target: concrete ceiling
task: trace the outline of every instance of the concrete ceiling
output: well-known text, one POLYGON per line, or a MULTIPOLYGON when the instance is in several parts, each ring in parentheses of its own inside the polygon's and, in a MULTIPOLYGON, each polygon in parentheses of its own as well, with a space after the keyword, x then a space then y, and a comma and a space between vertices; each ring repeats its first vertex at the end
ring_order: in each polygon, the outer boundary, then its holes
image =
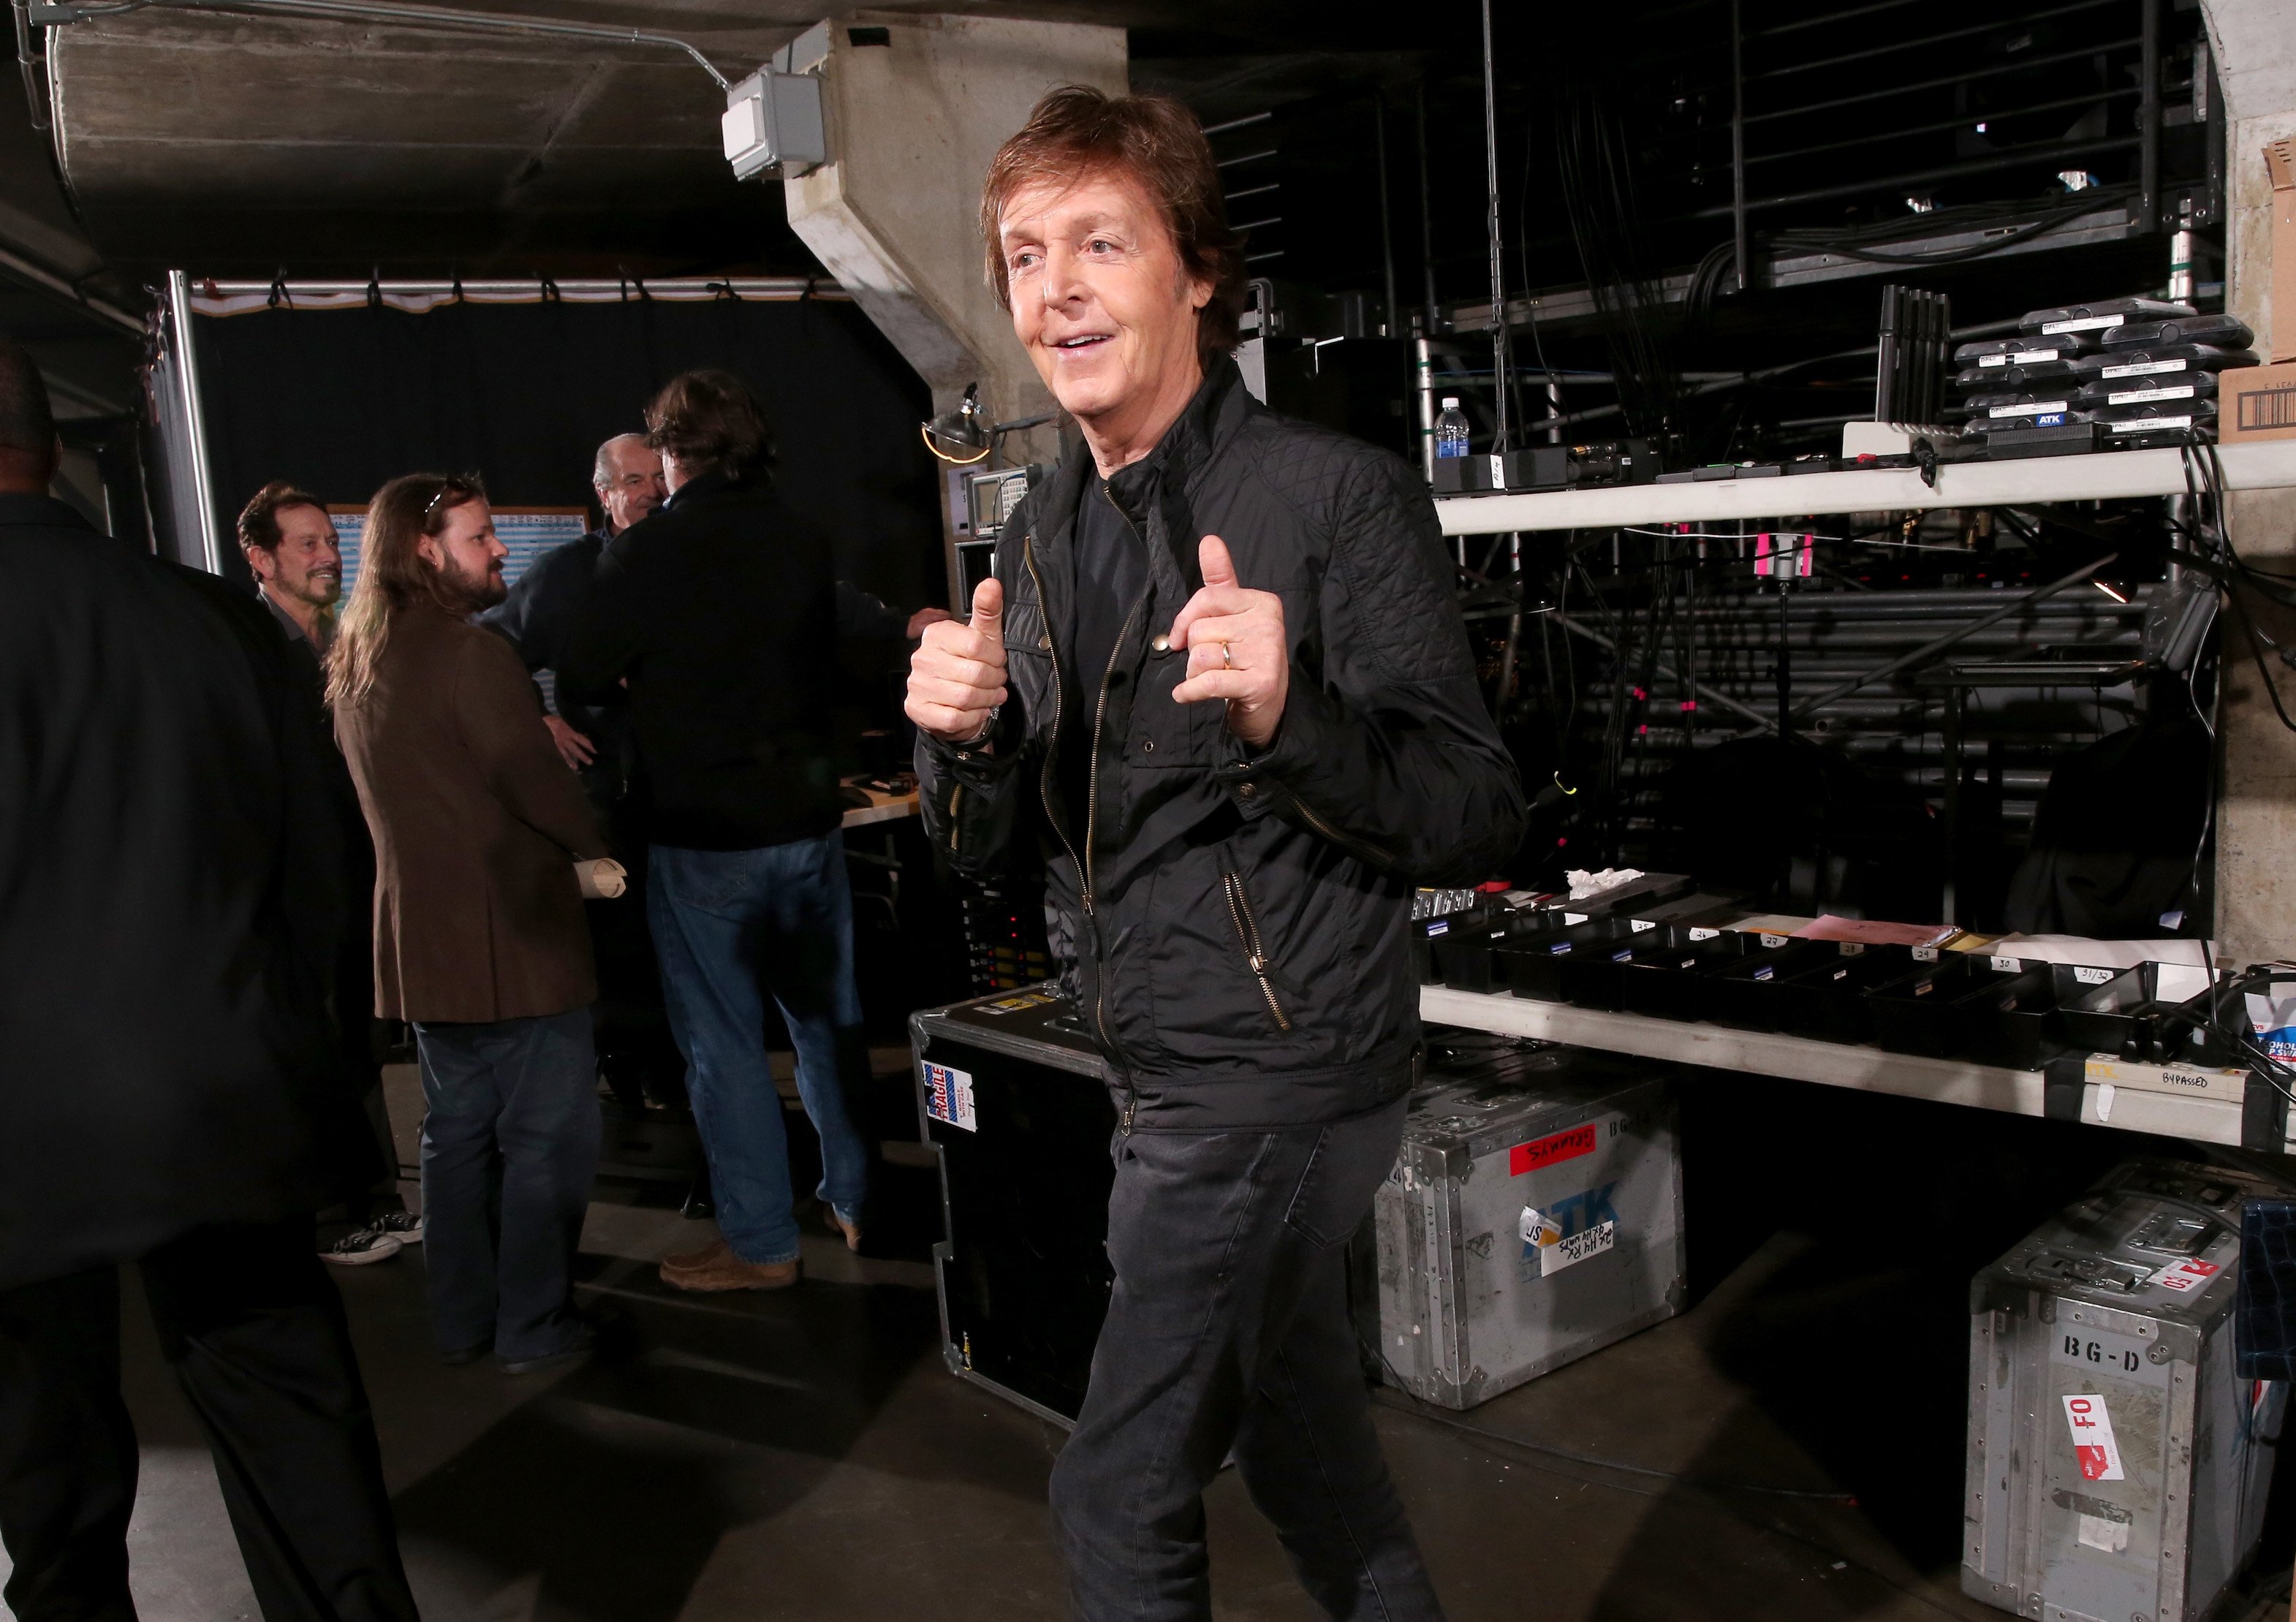
MULTIPOLYGON (((51 30, 48 45, 61 169, 95 247, 116 266, 191 266, 214 274, 426 272, 672 274, 734 268, 800 273, 811 267, 783 219, 777 187, 736 184, 718 152, 722 93, 693 62, 671 49, 152 8, 51 30)), ((939 2, 841 12, 845 20, 906 10, 1030 16, 1152 29, 1203 46, 1212 61, 1174 61, 1173 73, 1233 77, 1240 59, 1313 60, 1300 40, 1379 28, 1382 6, 1312 7, 1290 0, 1227 7, 1219 36, 1202 32, 1202 7, 1163 0, 1077 0, 1072 4, 969 5, 939 2)), ((638 4, 585 4, 580 0, 480 0, 475 7, 657 30, 688 39, 736 78, 824 14, 818 0, 645 0, 638 4)))

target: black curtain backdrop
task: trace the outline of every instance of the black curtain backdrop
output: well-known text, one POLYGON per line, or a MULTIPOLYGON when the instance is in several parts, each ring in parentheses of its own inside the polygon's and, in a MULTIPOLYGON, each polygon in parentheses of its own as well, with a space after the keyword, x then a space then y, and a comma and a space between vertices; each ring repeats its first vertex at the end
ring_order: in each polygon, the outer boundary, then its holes
POLYGON ((945 597, 936 468, 917 431, 930 410, 930 391, 857 307, 844 300, 663 302, 636 298, 618 304, 454 305, 421 315, 379 307, 194 319, 217 495, 227 536, 243 503, 268 479, 285 479, 335 504, 363 504, 388 478, 416 471, 480 473, 501 506, 592 506, 590 475, 596 445, 614 433, 642 430, 641 406, 660 385, 685 369, 722 366, 748 379, 768 408, 780 450, 775 479, 789 502, 833 537, 844 578, 906 610, 945 597))

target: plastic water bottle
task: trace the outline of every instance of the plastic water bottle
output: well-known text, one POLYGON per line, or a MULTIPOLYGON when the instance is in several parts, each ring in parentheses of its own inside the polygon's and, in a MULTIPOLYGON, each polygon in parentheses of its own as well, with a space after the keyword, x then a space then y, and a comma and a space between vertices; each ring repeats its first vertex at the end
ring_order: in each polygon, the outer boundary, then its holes
POLYGON ((1435 425, 1436 456, 1439 459, 1465 458, 1470 453, 1470 428, 1467 419, 1459 408, 1459 399, 1455 397, 1446 397, 1441 401, 1442 409, 1435 425))

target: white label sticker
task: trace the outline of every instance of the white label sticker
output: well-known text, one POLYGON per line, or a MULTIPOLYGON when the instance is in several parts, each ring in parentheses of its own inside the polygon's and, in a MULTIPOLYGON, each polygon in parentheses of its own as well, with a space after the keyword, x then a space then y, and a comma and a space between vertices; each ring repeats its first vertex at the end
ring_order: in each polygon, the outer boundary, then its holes
POLYGON ((2069 402, 2062 400, 2033 402, 1993 407, 1988 410, 1988 418, 1998 420, 2046 415, 2062 413, 2068 409, 2069 402))
POLYGON ((1439 919, 1430 923, 1426 932, 1430 938, 1444 935, 1449 931, 1450 924, 1448 919, 1439 919))
POLYGON ((2182 359, 2128 364, 2103 368, 2100 374, 2103 379, 2109 380, 2174 373, 2185 370, 2189 363, 2182 359))
POLYGON ((1653 920, 1630 920, 1630 931, 1640 932, 1654 929, 1656 925, 1653 920))
POLYGON ((2002 955, 1990 955, 1989 965, 1992 970, 1998 972, 2017 973, 2021 971, 2021 962, 2014 956, 2002 955))
POLYGON ((1694 943, 1717 938, 1720 932, 1719 929, 1694 927, 1688 930, 1689 939, 1694 943))
POLYGON ((2129 422, 2108 423, 2108 434, 2138 433, 2192 428, 2194 419, 2189 415, 2177 415, 2145 419, 2129 422))
POLYGON ((2087 331, 2096 331, 2123 324, 2127 318, 2120 315, 2107 315, 2081 317, 2045 324, 2041 331, 2044 335, 2087 331))
POLYGON ((1980 356, 1979 362, 1980 367, 1991 368, 2016 365, 2028 365, 2056 360, 2060 353, 2053 348, 2044 348, 1980 356))
POLYGON ((1790 937, 1765 932, 1760 935, 1760 940, 1763 947, 1775 949, 1784 946, 1788 942, 1790 937))
POLYGON ((1585 922, 1589 915, 1582 913, 1577 913, 1567 912, 1563 913, 1563 921, 1566 926, 1574 926, 1585 922))
POLYGON ((930 1117, 967 1131, 977 1131, 972 1078, 969 1072, 928 1062, 922 1067, 927 1091, 927 1107, 930 1117))
POLYGON ((1545 1246, 1539 1252, 1541 1275, 1548 1275, 1614 1248, 1618 1224, 1611 1219, 1545 1246))
POLYGON ((1913 960, 1918 963, 1935 963, 1939 961, 1939 948, 1933 946, 1915 946, 1912 950, 1913 960))
POLYGON ((2222 1270, 2219 1265, 2194 1257, 2181 1260, 2155 1272, 2149 1282, 2181 1293, 2188 1293, 2203 1288, 2222 1270))
POLYGON ((2111 1553, 2125 1552, 2129 1540, 2131 1522, 2084 1513, 2078 1513, 2077 1540, 2080 1544, 2111 1553))
POLYGON ((2083 1479, 2094 1481, 2117 1481, 2126 1479, 2103 1396, 2074 1393, 2062 1397, 2079 1467, 2083 1479))
POLYGON ((2096 1085, 2095 1098, 2095 1119, 2101 1124, 2109 1123, 2112 1110, 2117 1097, 2117 1088, 2111 1083, 2101 1083, 2096 1085))
POLYGON ((2116 976, 2119 971, 2107 967, 2075 966, 2072 971, 2075 980, 2080 984, 2093 986, 2104 984, 2116 976))
POLYGON ((2108 395, 2108 404, 2114 406, 2145 403, 2172 399, 2189 399, 2196 397, 2196 386, 2190 382, 2177 385, 2114 392, 2108 395))

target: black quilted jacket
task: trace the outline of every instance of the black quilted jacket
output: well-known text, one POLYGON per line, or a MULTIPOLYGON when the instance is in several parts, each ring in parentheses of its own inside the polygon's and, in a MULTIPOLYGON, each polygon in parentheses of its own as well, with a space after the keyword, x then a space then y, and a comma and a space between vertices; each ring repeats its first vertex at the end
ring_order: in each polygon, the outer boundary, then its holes
POLYGON ((1408 1088, 1420 1038, 1406 935, 1412 884, 1480 881, 1513 853, 1526 815, 1517 774, 1483 707, 1431 499, 1401 460, 1356 440, 1274 414, 1249 397, 1233 365, 1222 363, 1156 450, 1111 479, 1111 496, 1145 538, 1151 577, 1105 672, 1086 673, 1082 690, 1097 694, 1091 815, 1077 827, 1054 784, 1062 666, 1070 635, 1075 514, 1094 464, 1078 445, 1006 524, 994 566, 1005 588, 1010 699, 985 745, 964 750, 926 738, 917 750, 926 826, 958 871, 993 872, 1016 838, 1039 838, 1048 860, 1048 920, 1065 981, 1120 1078, 1126 1127, 1225 1128, 1328 1121, 1377 1105, 1408 1088), (1287 709, 1270 747, 1249 758, 1216 703, 1172 700, 1187 660, 1163 635, 1201 581, 1196 546, 1206 533, 1224 537, 1243 586, 1281 596, 1292 652, 1287 709))

